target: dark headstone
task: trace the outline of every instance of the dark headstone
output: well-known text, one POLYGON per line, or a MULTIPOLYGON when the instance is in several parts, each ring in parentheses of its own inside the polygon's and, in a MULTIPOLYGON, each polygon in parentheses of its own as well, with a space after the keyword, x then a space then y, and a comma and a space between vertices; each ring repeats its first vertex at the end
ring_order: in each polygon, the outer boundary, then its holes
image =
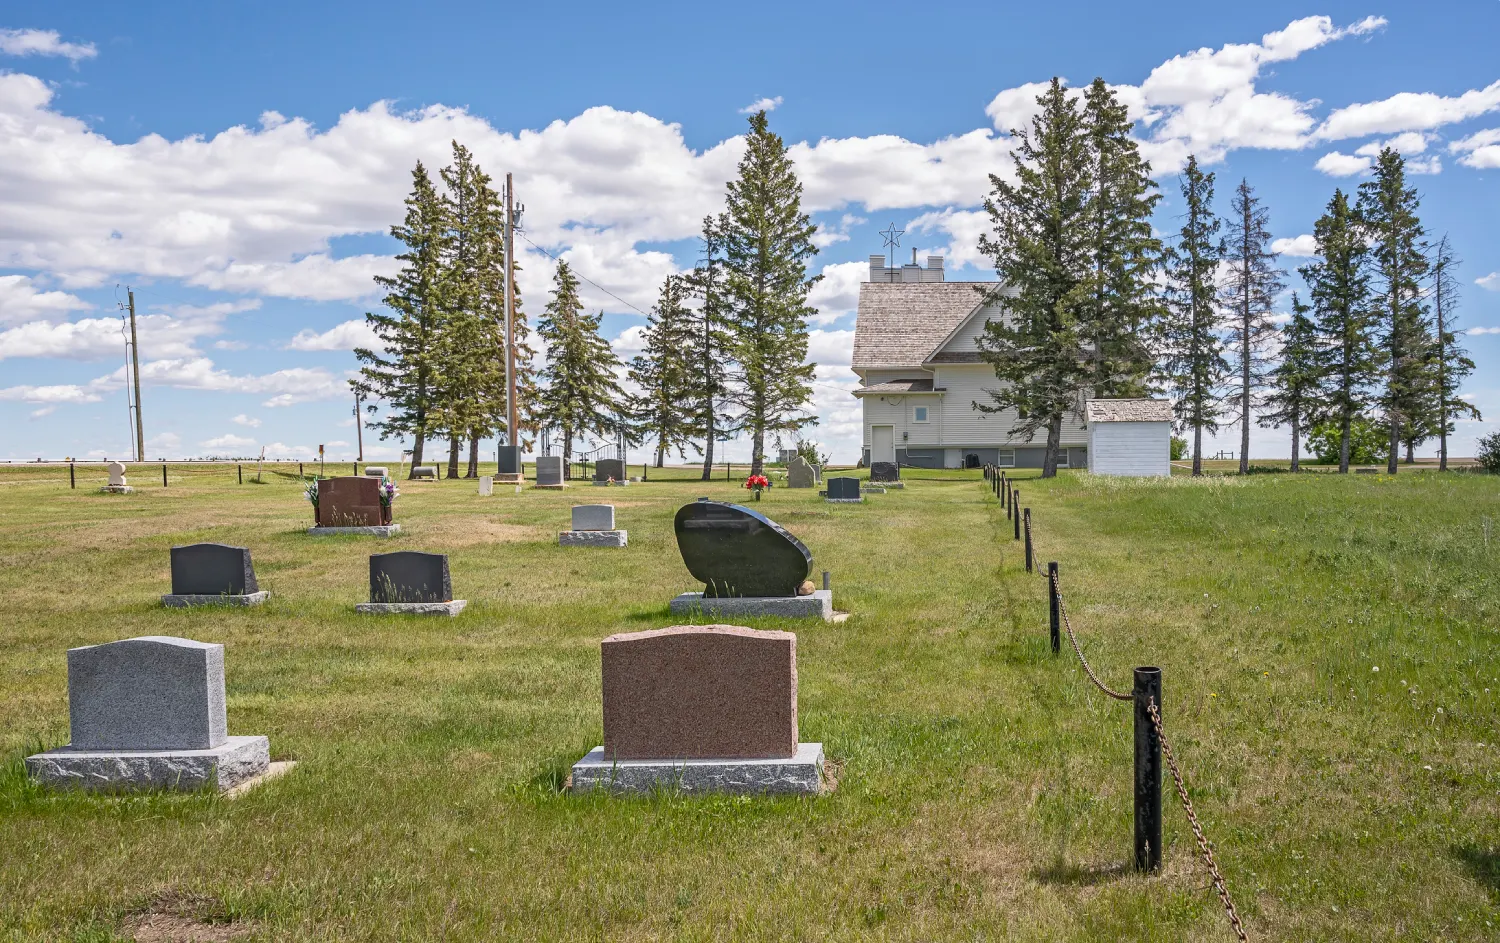
POLYGON ((370 556, 370 601, 376 603, 450 602, 453 598, 447 555, 412 551, 399 551, 370 556))
POLYGON ((710 597, 757 597, 794 596, 810 571, 813 557, 802 543, 780 526, 762 515, 742 506, 701 499, 681 508, 675 517, 674 528, 684 562, 693 576, 705 584, 704 595, 710 597))
POLYGON ((521 446, 499 446, 498 451, 498 475, 519 475, 522 470, 522 463, 521 446))
POLYGON ((318 484, 317 522, 322 527, 344 527, 379 526, 384 523, 379 491, 381 483, 378 479, 366 477, 341 477, 321 480, 318 484))
POLYGON ((886 462, 873 462, 871 467, 870 481, 875 482, 894 482, 900 480, 900 468, 896 463, 886 462))
POLYGON ((595 463, 593 481, 607 481, 612 478, 617 482, 625 481, 626 476, 625 463, 618 459, 600 459, 595 463))
POLYGON ((564 485, 563 474, 563 459, 559 456, 539 456, 536 460, 536 485, 547 487, 555 487, 564 485))
POLYGON ((258 592, 258 584, 252 567, 250 551, 246 548, 213 543, 171 547, 172 594, 177 595, 244 595, 258 592))
POLYGON ((860 496, 860 479, 845 477, 836 477, 827 480, 827 497, 832 500, 858 500, 860 496))

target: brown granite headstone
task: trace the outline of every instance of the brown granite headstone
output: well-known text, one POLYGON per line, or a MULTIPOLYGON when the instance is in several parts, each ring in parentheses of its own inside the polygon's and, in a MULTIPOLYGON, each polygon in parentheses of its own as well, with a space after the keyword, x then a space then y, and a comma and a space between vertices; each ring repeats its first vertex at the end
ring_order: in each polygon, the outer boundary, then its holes
POLYGON ((385 523, 379 495, 380 479, 350 476, 320 480, 318 487, 317 524, 324 527, 352 527, 379 526, 385 523))
POLYGON ((723 625, 677 627, 612 635, 602 641, 604 737, 604 755, 611 760, 741 758, 790 758, 798 749, 796 639, 792 633, 723 625))

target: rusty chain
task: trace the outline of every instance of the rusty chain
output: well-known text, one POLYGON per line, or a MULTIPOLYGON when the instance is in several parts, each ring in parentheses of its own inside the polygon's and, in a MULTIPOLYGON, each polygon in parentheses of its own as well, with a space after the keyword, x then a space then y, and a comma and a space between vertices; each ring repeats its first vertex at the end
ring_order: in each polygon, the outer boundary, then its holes
POLYGON ((1189 797, 1170 745, 1165 735, 1161 718, 1155 699, 1147 700, 1147 708, 1159 743, 1171 773, 1178 794, 1213 883, 1237 938, 1243 943, 1248 943, 1249 938, 1242 924, 1189 797))
POLYGON ((1113 690, 1101 681, 1088 662, 1082 651, 1076 635, 1069 619, 1058 579, 1050 579, 1056 595, 1059 613, 1073 648, 1088 677, 1101 692, 1114 699, 1125 701, 1133 700, 1133 695, 1113 690))

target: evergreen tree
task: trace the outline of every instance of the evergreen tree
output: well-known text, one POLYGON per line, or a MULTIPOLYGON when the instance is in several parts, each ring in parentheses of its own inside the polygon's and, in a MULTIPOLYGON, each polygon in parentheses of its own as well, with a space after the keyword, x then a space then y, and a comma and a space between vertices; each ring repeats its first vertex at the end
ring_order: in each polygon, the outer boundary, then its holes
POLYGON ((1463 380, 1475 369, 1475 364, 1458 344, 1455 315, 1459 300, 1458 285, 1454 272, 1459 263, 1445 234, 1435 246, 1431 266, 1431 296, 1435 317, 1435 347, 1434 366, 1437 403, 1437 434, 1439 438, 1439 471, 1446 471, 1448 456, 1447 437, 1454 427, 1454 421, 1462 415, 1478 420, 1482 418, 1478 408, 1457 396, 1463 380))
POLYGON ((1376 160, 1373 179, 1360 185, 1357 214, 1371 247, 1374 299, 1380 313, 1384 364, 1387 372, 1386 382, 1378 402, 1385 414, 1390 440, 1386 472, 1396 474, 1404 422, 1420 428, 1431 373, 1426 338, 1428 327, 1421 283, 1428 273, 1424 231, 1417 214, 1419 203, 1415 189, 1406 187, 1404 160, 1393 148, 1384 148, 1376 160))
POLYGON ((1223 385, 1230 365, 1224 360, 1217 308, 1217 273, 1226 251, 1220 232, 1221 223, 1211 209, 1214 192, 1214 174, 1200 171, 1195 156, 1190 156, 1179 183, 1185 203, 1185 218, 1177 243, 1166 250, 1167 310, 1161 329, 1164 375, 1176 394, 1174 408, 1180 429, 1193 429, 1193 476, 1202 475, 1202 432, 1216 432, 1223 405, 1223 385))
POLYGON ((1376 319, 1371 310, 1368 264, 1369 251, 1363 230, 1344 193, 1337 189, 1323 216, 1313 226, 1318 252, 1317 260, 1298 269, 1309 288, 1318 331, 1326 351, 1324 393, 1326 417, 1340 429, 1339 472, 1348 473, 1352 423, 1361 418, 1370 403, 1370 390, 1377 379, 1380 364, 1374 334, 1376 319))
POLYGON ((632 359, 628 376, 641 389, 636 399, 635 418, 642 433, 656 442, 655 464, 659 468, 663 466, 667 452, 675 450, 680 458, 686 456, 685 446, 691 443, 694 370, 690 361, 693 327, 686 308, 686 278, 672 274, 664 281, 657 303, 649 316, 643 335, 644 351, 632 359))
POLYGON ((424 446, 439 389, 440 365, 439 339, 448 313, 448 286, 443 275, 450 234, 447 212, 424 166, 419 161, 412 172, 413 188, 405 203, 407 209, 404 223, 391 227, 391 235, 406 247, 397 257, 403 268, 393 277, 376 276, 376 282, 387 291, 382 301, 391 313, 366 313, 366 320, 380 339, 383 351, 358 347, 354 352, 362 367, 351 385, 372 402, 368 408, 372 416, 377 410, 375 399, 386 403, 386 418, 371 424, 383 439, 413 435, 412 468, 423 463, 424 446))
POLYGON ((585 313, 579 296, 579 281, 565 261, 559 261, 554 279, 553 296, 538 324, 538 332, 547 344, 547 363, 542 373, 545 386, 536 402, 541 421, 562 431, 565 466, 571 462, 573 438, 583 434, 603 435, 616 432, 621 424, 622 393, 616 371, 621 365, 608 342, 598 333, 603 312, 592 316, 585 313))
POLYGON ((724 241, 726 282, 733 360, 731 395, 742 414, 741 423, 752 433, 752 475, 762 474, 767 433, 794 432, 817 421, 809 411, 815 365, 805 362, 808 340, 806 318, 814 311, 806 302, 808 291, 822 276, 807 277, 807 262, 818 252, 811 239, 817 228, 800 207, 801 187, 781 137, 769 131, 764 110, 751 117, 745 152, 736 177, 727 187, 728 226, 724 241))
POLYGON ((1290 321, 1280 332, 1281 360, 1269 375, 1269 390, 1264 401, 1265 410, 1258 422, 1266 428, 1286 424, 1291 426, 1291 471, 1300 471, 1300 452, 1302 436, 1318 420, 1323 406, 1322 388, 1325 370, 1325 358, 1317 328, 1310 316, 1311 307, 1303 303, 1294 291, 1291 301, 1292 313, 1290 321))
POLYGON ((1041 109, 1028 127, 1012 130, 1015 185, 991 174, 992 191, 984 203, 994 229, 980 238, 980 250, 992 259, 1000 284, 1015 292, 1013 298, 991 293, 988 302, 1004 307, 1005 318, 989 320, 978 342, 982 358, 994 368, 1000 388, 987 391, 990 402, 972 404, 986 414, 1014 408, 1019 416, 1010 434, 1028 438, 1045 429, 1047 435, 1042 477, 1055 477, 1063 418, 1081 413, 1081 394, 1094 374, 1084 345, 1087 313, 1095 302, 1094 235, 1089 216, 1089 198, 1094 182, 1087 129, 1076 98, 1054 77, 1048 91, 1037 97, 1041 109))
POLYGON ((1241 438, 1239 472, 1248 474, 1251 412, 1262 405, 1260 390, 1265 384, 1267 367, 1266 348, 1277 332, 1272 319, 1275 299, 1284 289, 1283 273, 1276 263, 1277 254, 1270 250, 1269 214, 1243 178, 1235 192, 1228 229, 1226 258, 1229 274, 1222 301, 1229 315, 1231 328, 1228 347, 1239 386, 1229 403, 1237 407, 1241 438))
POLYGON ((1091 304, 1080 311, 1092 365, 1089 384, 1092 397, 1125 398, 1145 395, 1153 361, 1146 329, 1161 311, 1154 276, 1161 257, 1162 243, 1152 233, 1151 216, 1161 196, 1150 174, 1150 163, 1141 157, 1126 108, 1102 78, 1096 78, 1084 93, 1083 121, 1091 150, 1093 182, 1086 225, 1090 228, 1093 284, 1091 304))
POLYGON ((687 276, 690 289, 699 302, 698 306, 687 310, 688 332, 686 363, 689 370, 692 435, 704 439, 702 481, 711 480, 715 440, 734 429, 734 423, 725 411, 728 389, 728 353, 732 345, 727 318, 728 300, 725 285, 724 259, 725 235, 730 225, 726 214, 704 218, 702 231, 702 256, 697 267, 687 276))

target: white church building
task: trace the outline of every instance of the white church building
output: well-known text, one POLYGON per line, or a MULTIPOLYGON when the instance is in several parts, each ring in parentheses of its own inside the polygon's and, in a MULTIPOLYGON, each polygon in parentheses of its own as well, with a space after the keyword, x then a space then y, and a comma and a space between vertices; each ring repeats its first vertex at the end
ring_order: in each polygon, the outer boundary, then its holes
MULTIPOLYGON (((999 383, 992 367, 981 359, 977 342, 988 321, 1002 318, 999 309, 985 303, 985 292, 995 288, 995 282, 946 282, 943 256, 929 256, 925 269, 916 263, 890 268, 882 254, 869 257, 870 279, 860 286, 852 365, 862 385, 855 391, 863 406, 863 461, 884 461, 925 468, 961 468, 992 464, 1000 467, 1041 468, 1045 453, 1045 431, 1030 440, 1010 434, 1018 419, 1014 409, 990 414, 972 405, 992 402, 987 392, 999 383)), ((1058 467, 1088 468, 1091 437, 1089 414, 1102 423, 1127 414, 1132 420, 1094 438, 1094 448, 1128 449, 1130 461, 1116 461, 1107 457, 1099 471, 1120 474, 1168 474, 1171 404, 1153 400, 1112 401, 1098 400, 1079 404, 1077 415, 1064 418, 1058 467), (1102 404, 1136 404, 1122 410, 1102 404)))

